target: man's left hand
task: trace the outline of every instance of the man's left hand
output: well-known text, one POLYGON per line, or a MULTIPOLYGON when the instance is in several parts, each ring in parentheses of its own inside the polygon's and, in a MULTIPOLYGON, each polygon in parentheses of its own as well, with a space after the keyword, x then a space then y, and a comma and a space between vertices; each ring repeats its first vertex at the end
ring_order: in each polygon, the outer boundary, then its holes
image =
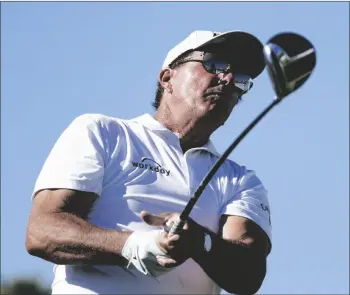
MULTIPOLYGON (((178 233, 171 236, 164 230, 161 234, 157 245, 166 253, 166 256, 158 256, 157 261, 160 265, 169 268, 177 266, 182 264, 189 258, 193 257, 199 251, 203 250, 204 240, 204 228, 191 219, 189 219, 185 224, 182 230, 178 233)), ((179 213, 162 213, 158 215, 154 215, 142 210, 140 215, 144 222, 152 226, 161 226, 165 227, 170 226, 172 222, 178 219, 180 215, 179 213)))

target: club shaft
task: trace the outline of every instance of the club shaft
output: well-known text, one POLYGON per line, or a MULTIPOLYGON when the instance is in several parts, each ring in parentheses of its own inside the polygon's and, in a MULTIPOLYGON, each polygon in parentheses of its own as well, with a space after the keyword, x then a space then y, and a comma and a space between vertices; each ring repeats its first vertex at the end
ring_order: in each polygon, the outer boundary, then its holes
MULTIPOLYGON (((179 219, 183 222, 187 220, 194 206, 202 193, 214 175, 230 154, 234 149, 243 139, 254 127, 271 109, 281 101, 280 99, 276 98, 257 116, 225 151, 210 170, 202 181, 197 189, 187 204, 180 216, 179 219)), ((184 223, 179 223, 182 224, 184 223)))

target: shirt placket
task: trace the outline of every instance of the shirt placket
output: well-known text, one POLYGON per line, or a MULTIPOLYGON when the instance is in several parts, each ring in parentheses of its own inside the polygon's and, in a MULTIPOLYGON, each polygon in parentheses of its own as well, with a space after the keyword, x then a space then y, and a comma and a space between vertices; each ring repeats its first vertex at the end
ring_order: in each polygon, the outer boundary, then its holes
POLYGON ((186 165, 187 172, 187 176, 188 192, 189 197, 191 197, 194 193, 197 188, 196 178, 193 167, 194 167, 194 162, 195 152, 189 151, 185 153, 184 158, 184 165, 186 165))

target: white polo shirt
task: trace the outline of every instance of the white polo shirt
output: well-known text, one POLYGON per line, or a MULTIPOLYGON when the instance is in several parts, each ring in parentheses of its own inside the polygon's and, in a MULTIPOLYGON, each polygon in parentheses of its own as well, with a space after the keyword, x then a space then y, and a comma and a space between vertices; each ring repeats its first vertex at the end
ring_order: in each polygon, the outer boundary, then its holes
MULTIPOLYGON (((37 180, 34 191, 50 188, 62 188, 93 192, 99 195, 88 217, 89 222, 102 228, 132 231, 143 231, 152 229, 140 219, 139 215, 142 209, 154 214, 165 212, 181 212, 204 177, 217 160, 219 156, 211 142, 201 148, 194 148, 183 153, 176 135, 164 127, 149 114, 130 120, 119 119, 97 114, 85 114, 75 119, 59 138, 48 157, 37 180)), ((58 265, 54 267, 55 277, 52 286, 53 294, 205 294, 218 293, 218 288, 199 266, 191 258, 167 274, 157 278, 146 276, 133 269, 107 265, 85 266, 58 265)), ((191 218, 214 232, 218 232, 218 224, 221 214, 237 215, 251 219, 263 229, 271 240, 271 227, 267 192, 254 172, 228 159, 220 168, 202 194, 191 214, 191 218)))

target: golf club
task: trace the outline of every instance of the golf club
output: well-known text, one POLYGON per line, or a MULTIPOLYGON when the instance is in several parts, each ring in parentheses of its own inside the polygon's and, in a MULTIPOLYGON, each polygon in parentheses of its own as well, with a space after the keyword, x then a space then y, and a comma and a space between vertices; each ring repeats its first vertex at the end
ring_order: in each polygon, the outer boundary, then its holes
POLYGON ((270 80, 276 95, 274 99, 245 129, 224 152, 204 178, 177 220, 173 221, 167 229, 170 236, 175 234, 181 231, 195 204, 206 187, 214 175, 230 154, 241 141, 266 114, 284 98, 302 86, 309 77, 314 69, 316 64, 316 52, 314 46, 303 36, 290 32, 285 32, 276 35, 267 42, 263 49, 266 64, 270 80))

